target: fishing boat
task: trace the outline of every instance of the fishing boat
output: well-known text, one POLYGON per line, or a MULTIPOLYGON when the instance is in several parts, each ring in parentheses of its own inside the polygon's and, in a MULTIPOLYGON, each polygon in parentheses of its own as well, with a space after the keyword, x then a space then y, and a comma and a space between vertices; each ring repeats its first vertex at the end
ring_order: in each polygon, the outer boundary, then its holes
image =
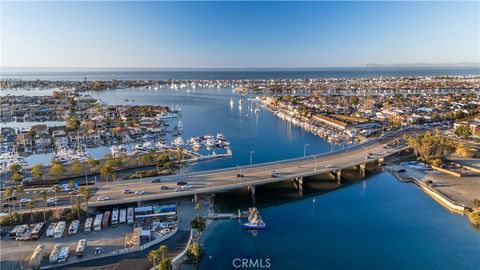
POLYGON ((264 223, 262 218, 257 208, 255 207, 251 207, 253 208, 249 208, 248 221, 248 222, 243 224, 242 227, 243 229, 248 230, 257 230, 264 229, 266 228, 266 224, 264 223))

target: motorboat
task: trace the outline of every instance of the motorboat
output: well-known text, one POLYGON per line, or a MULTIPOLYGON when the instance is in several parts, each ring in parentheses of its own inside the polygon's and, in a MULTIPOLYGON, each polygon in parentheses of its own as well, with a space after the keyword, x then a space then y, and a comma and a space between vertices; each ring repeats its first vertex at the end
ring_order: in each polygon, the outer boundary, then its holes
POLYGON ((181 136, 176 137, 173 141, 172 144, 174 146, 180 147, 185 145, 185 144, 181 136))

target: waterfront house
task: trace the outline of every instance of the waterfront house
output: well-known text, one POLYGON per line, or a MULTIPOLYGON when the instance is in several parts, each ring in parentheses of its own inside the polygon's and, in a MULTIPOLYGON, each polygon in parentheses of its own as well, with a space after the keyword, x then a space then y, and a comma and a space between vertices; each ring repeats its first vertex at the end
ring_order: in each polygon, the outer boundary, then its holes
POLYGON ((17 149, 20 151, 25 151, 29 149, 32 149, 34 141, 33 142, 33 137, 28 133, 22 133, 17 135, 16 140, 17 149))

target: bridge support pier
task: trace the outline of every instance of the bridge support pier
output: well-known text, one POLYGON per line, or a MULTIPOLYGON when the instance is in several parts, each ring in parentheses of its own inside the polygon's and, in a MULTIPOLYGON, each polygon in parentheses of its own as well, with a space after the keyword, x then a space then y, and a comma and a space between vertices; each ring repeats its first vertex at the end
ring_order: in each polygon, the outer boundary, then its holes
POLYGON ((196 192, 194 195, 194 202, 197 203, 198 199, 198 195, 196 192))
POLYGON ((384 158, 382 157, 380 157, 377 161, 377 162, 380 166, 384 161, 384 158))
POLYGON ((341 169, 333 171, 334 177, 335 175, 335 181, 338 183, 336 184, 341 184, 341 172, 342 170, 341 169))
POLYGON ((248 189, 251 193, 252 201, 254 205, 255 203, 255 187, 254 185, 250 185, 246 187, 248 188, 248 189))
POLYGON ((366 163, 361 163, 359 166, 359 172, 361 176, 361 177, 365 177, 366 173, 365 175, 366 171, 366 163))
POLYGON ((297 178, 292 179, 294 183, 294 184, 298 191, 299 191, 300 195, 303 195, 303 177, 295 177, 297 178))

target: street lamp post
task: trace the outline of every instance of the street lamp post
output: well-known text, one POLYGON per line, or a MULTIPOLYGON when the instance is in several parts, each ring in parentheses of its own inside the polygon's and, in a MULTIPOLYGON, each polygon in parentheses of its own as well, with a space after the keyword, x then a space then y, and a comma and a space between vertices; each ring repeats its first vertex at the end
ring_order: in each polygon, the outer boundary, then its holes
POLYGON ((304 147, 304 157, 306 157, 306 152, 307 146, 310 146, 310 144, 305 144, 304 147))
POLYGON ((251 152, 250 150, 250 165, 252 165, 253 158, 253 154, 256 152, 252 150, 251 152))
POLYGON ((314 159, 314 171, 317 171, 317 157, 313 155, 311 155, 314 159))

